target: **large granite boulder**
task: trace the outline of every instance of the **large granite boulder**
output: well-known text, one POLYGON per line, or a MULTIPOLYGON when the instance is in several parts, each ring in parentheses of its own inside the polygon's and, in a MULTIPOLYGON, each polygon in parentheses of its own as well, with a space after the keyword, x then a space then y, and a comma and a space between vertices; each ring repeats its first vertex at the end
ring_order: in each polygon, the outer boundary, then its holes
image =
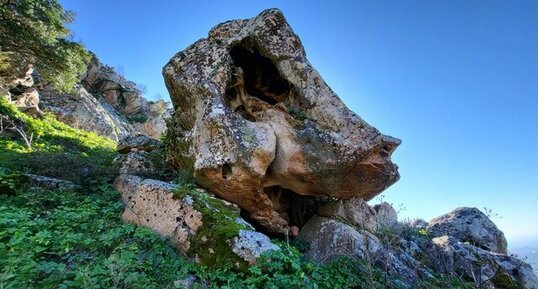
POLYGON ((398 180, 397 166, 391 162, 390 156, 401 140, 384 135, 347 108, 308 61, 301 42, 278 9, 269 9, 250 19, 228 21, 211 29, 207 38, 199 40, 173 57, 163 68, 163 74, 175 111, 169 125, 168 146, 171 162, 175 165, 193 172, 199 184, 246 210, 252 219, 273 233, 285 234, 290 226, 301 226, 303 222, 294 224, 294 216, 304 200, 295 196, 304 196, 342 198, 360 197, 369 200, 398 180))
POLYGON ((478 208, 460 207, 448 213, 432 219, 428 224, 427 229, 435 236, 443 236, 447 235, 455 238, 462 242, 467 242, 473 245, 489 251, 505 254, 507 253, 507 242, 503 232, 483 213, 478 208))
POLYGON ((115 181, 114 186, 121 193, 125 208, 121 218, 125 221, 140 226, 145 226, 170 239, 171 243, 185 254, 198 262, 206 265, 219 267, 229 264, 234 264, 240 267, 254 263, 261 254, 269 250, 280 250, 266 235, 255 231, 251 225, 239 217, 239 207, 214 197, 200 189, 181 187, 177 185, 152 179, 145 179, 135 175, 122 174, 115 181))

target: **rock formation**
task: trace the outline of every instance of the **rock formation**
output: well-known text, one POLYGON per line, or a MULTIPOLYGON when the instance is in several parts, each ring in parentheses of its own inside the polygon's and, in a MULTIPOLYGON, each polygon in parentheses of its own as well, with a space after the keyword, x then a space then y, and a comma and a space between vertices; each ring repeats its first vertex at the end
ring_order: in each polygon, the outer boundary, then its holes
POLYGON ((461 207, 441 216, 435 218, 430 221, 427 228, 431 231, 434 236, 444 236, 448 235, 453 237, 462 242, 467 242, 481 248, 486 250, 503 254, 507 254, 507 241, 502 231, 498 229, 494 223, 483 213, 479 210, 475 208, 471 208, 461 207))
POLYGON ((450 276, 471 281, 479 288, 492 288, 496 289, 517 288, 538 289, 538 279, 530 265, 512 256, 506 254, 506 242, 503 235, 491 220, 476 208, 459 208, 428 223, 424 221, 414 222, 397 222, 394 209, 387 203, 371 206, 359 199, 351 199, 327 204, 319 210, 319 216, 312 217, 299 233, 298 238, 308 243, 309 247, 305 254, 307 258, 324 263, 343 257, 358 259, 383 268, 391 278, 398 278, 403 281, 402 288, 426 288, 423 283, 437 276, 450 276))
POLYGON ((132 175, 123 174, 116 179, 115 186, 121 194, 126 207, 122 216, 124 221, 138 225, 145 226, 170 239, 171 243, 185 254, 200 263, 211 266, 222 266, 226 264, 234 263, 238 266, 248 263, 254 263, 263 252, 270 250, 279 250, 278 246, 274 245, 266 235, 255 231, 253 227, 239 217, 239 209, 231 204, 215 198, 200 190, 182 194, 178 192, 179 187, 173 184, 151 179, 145 179, 132 175))
POLYGON ((302 226, 307 220, 309 204, 316 210, 318 199, 359 197, 370 199, 398 180, 397 167, 389 158, 401 141, 382 134, 348 109, 309 63, 300 41, 278 9, 270 9, 251 19, 229 21, 212 28, 207 38, 200 40, 175 55, 162 70, 175 110, 169 128, 169 156, 174 165, 193 172, 199 184, 227 200, 237 204, 248 213, 249 217, 271 232, 285 234, 290 226, 302 226))
POLYGON ((131 134, 143 134, 156 139, 160 137, 166 129, 165 118, 169 117, 170 112, 165 101, 147 101, 142 95, 136 84, 127 80, 112 68, 100 63, 98 59, 94 56, 88 66, 87 72, 82 76, 79 84, 72 93, 61 93, 53 87, 45 85, 41 82, 38 73, 33 71, 32 67, 22 67, 18 70, 27 69, 4 87, 0 87, 0 92, 7 97, 9 101, 17 106, 20 110, 39 117, 43 112, 52 112, 61 121, 73 127, 94 132, 100 135, 108 137, 116 141, 131 134))

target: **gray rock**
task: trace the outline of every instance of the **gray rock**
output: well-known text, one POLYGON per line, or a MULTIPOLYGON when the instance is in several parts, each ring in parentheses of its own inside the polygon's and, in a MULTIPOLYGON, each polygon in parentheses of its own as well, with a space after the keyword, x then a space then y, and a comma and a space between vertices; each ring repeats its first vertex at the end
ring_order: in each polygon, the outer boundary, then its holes
POLYGON ((188 276, 182 279, 174 281, 174 288, 185 289, 192 289, 196 283, 197 281, 197 279, 195 275, 188 275, 188 276))
POLYGON ((85 89, 91 93, 102 96, 106 101, 122 114, 126 116, 131 116, 143 112, 143 108, 146 104, 146 100, 141 96, 141 92, 133 82, 126 80, 123 76, 119 74, 111 67, 104 65, 94 56, 90 62, 87 71, 83 76, 81 82, 85 89))
POLYGON ((318 210, 318 214, 330 218, 344 220, 355 226, 369 230, 375 233, 378 229, 391 227, 397 224, 397 213, 391 205, 385 202, 371 207, 362 198, 352 198, 345 200, 341 200, 329 203, 323 206, 318 210))
POLYGON ((360 231, 353 227, 333 219, 322 217, 312 217, 302 229, 297 237, 299 239, 309 243, 310 247, 305 256, 310 259, 323 263, 331 261, 339 257, 347 257, 361 259, 374 260, 383 248, 381 241, 373 234, 365 230, 360 231))
POLYGON ((17 106, 20 111, 25 112, 29 114, 38 116, 43 114, 42 113, 39 107, 40 99, 38 91, 34 88, 22 88, 16 89, 19 93, 11 93, 10 98, 11 96, 10 102, 16 106, 17 106))
POLYGON ((466 242, 489 251, 505 254, 507 253, 507 242, 503 233, 497 227, 486 215, 476 208, 460 207, 448 213, 430 220, 427 229, 435 236, 443 236, 447 235, 455 238, 462 242, 466 242))
POLYGON ((41 101, 40 105, 44 112, 51 112, 55 114, 59 120, 73 127, 94 132, 99 135, 111 138, 116 141, 120 138, 129 134, 133 129, 126 119, 115 111, 108 103, 97 99, 80 86, 75 92, 71 94, 60 93, 49 87, 41 91, 41 101))
POLYGON ((265 235, 261 233, 255 231, 249 230, 245 230, 241 229, 238 236, 232 239, 230 243, 232 250, 235 253, 251 264, 255 263, 256 259, 264 252, 271 250, 279 250, 279 247, 272 243, 270 239, 265 235))
POLYGON ((370 199, 398 180, 397 166, 389 158, 401 140, 384 135, 347 108, 308 61, 300 40, 278 9, 269 9, 250 19, 228 21, 211 29, 208 38, 201 39, 173 57, 163 68, 163 73, 175 110, 169 126, 169 149, 172 162, 186 170, 193 171, 199 183, 223 198, 237 204, 261 225, 273 233, 286 234, 290 225, 284 216, 285 201, 270 195, 283 189, 289 194, 318 197, 325 196, 340 198, 360 197, 370 199))
MULTIPOLYGON (((121 218, 126 222, 148 227, 163 236, 170 238, 172 244, 188 256, 201 263, 212 266, 215 259, 227 258, 227 254, 218 251, 224 242, 231 252, 235 253, 238 259, 252 264, 258 256, 266 251, 279 249, 276 245, 272 244, 268 237, 252 230, 250 225, 244 226, 245 220, 238 221, 239 209, 230 204, 213 197, 202 190, 194 191, 189 194, 181 194, 177 192, 178 186, 170 183, 123 174, 119 176, 114 183, 115 188, 121 193, 125 208, 121 218), (210 223, 206 220, 213 220, 213 222, 224 222, 220 226, 240 227, 235 237, 229 237, 229 232, 214 231, 210 228, 216 224, 210 223)), ((223 262, 236 262, 236 260, 230 259, 223 262)))
POLYGON ((304 254, 308 258, 323 263, 328 262, 340 257, 346 257, 364 260, 381 268, 385 268, 388 274, 403 281, 401 285, 407 288, 413 288, 413 284, 418 280, 422 278, 432 278, 432 273, 408 253, 383 241, 377 236, 366 230, 361 229, 348 225, 336 220, 324 217, 312 217, 301 231, 297 238, 306 242, 310 245, 308 251, 304 254))
POLYGON ((147 152, 155 150, 161 147, 162 143, 161 142, 142 134, 135 135, 130 135, 125 137, 120 140, 117 146, 117 152, 124 154, 128 153, 132 151, 145 151, 147 152))
POLYGON ((127 174, 145 177, 155 176, 159 173, 151 162, 146 157, 147 153, 143 151, 138 151, 134 152, 130 152, 126 154, 120 156, 118 161, 120 164, 119 174, 127 174))
POLYGON ((39 187, 49 189, 71 190, 76 188, 77 186, 72 183, 72 182, 60 179, 43 176, 39 175, 31 174, 21 174, 26 178, 26 182, 29 186, 34 187, 39 187))
POLYGON ((444 266, 454 273, 472 279, 479 288, 493 288, 504 289, 508 287, 515 288, 538 289, 538 279, 534 273, 530 265, 516 258, 506 255, 484 250, 480 248, 461 242, 455 238, 448 236, 443 236, 432 239, 435 245, 442 250, 444 266))

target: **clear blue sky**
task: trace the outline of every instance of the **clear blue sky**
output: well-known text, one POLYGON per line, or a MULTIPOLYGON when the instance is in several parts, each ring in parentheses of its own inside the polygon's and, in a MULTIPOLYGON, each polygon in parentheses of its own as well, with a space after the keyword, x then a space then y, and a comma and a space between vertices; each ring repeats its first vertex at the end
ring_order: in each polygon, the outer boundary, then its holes
POLYGON ((460 206, 488 207, 502 217, 493 219, 506 234, 511 245, 538 244, 538 30, 538 1, 324 1, 174 1, 110 0, 86 1, 62 0, 63 6, 76 12, 75 39, 82 41, 107 64, 123 68, 126 78, 147 86, 147 97, 151 98, 158 94, 168 100, 160 69, 173 55, 198 39, 206 36, 211 27, 226 20, 253 17, 265 8, 276 7, 281 9, 297 34, 301 37, 310 61, 349 107, 383 132, 404 140, 393 156, 400 168, 401 180, 385 192, 385 200, 407 208, 399 216, 430 218, 460 206))

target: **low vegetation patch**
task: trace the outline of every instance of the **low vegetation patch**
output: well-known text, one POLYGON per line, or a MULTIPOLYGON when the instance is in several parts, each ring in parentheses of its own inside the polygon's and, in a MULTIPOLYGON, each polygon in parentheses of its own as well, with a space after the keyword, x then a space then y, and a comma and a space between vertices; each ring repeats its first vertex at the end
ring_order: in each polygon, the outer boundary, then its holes
POLYGON ((115 152, 115 143, 111 140, 86 131, 75 129, 55 119, 54 115, 48 114, 40 118, 35 118, 20 112, 12 105, 8 104, 6 100, 0 97, 0 114, 4 119, 2 126, 4 129, 0 131, 0 166, 15 171, 30 173, 68 180, 80 185, 89 186, 103 180, 108 181, 114 178, 117 169, 114 164, 115 152), (16 126, 19 130, 6 128, 7 119, 12 126, 16 126), (26 139, 18 130, 25 132, 26 139), (31 143, 27 143, 31 137, 31 143))

